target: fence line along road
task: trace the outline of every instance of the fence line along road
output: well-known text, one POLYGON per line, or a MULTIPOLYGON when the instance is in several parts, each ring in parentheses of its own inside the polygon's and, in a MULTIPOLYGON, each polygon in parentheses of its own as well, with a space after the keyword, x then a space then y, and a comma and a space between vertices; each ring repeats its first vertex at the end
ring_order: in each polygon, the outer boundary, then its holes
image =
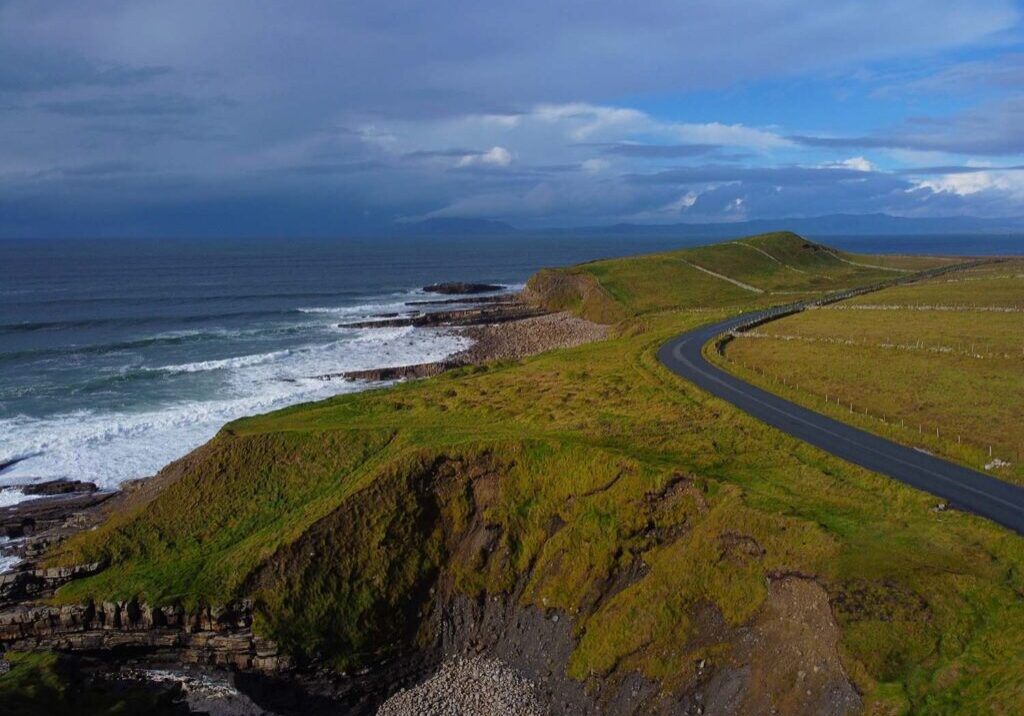
POLYGON ((945 499, 953 506, 985 517, 1024 535, 1024 488, 889 440, 815 412, 750 384, 710 363, 702 349, 714 340, 716 350, 721 351, 733 334, 803 310, 812 305, 824 305, 892 286, 969 268, 986 262, 974 261, 921 272, 870 286, 833 293, 819 298, 753 312, 691 330, 668 341, 658 350, 658 358, 668 369, 765 423, 843 459, 945 499))

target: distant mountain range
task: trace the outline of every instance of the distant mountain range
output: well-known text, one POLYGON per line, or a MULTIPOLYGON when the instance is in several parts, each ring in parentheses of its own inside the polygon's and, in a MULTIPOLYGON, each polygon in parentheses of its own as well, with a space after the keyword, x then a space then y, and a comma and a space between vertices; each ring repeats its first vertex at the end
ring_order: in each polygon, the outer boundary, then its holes
POLYGON ((921 218, 898 217, 885 214, 834 214, 825 216, 764 219, 726 223, 683 223, 652 225, 624 223, 612 225, 541 229, 519 229, 505 222, 482 219, 462 219, 456 218, 434 219, 397 225, 397 233, 411 235, 487 236, 526 235, 673 237, 725 237, 788 230, 810 237, 854 235, 871 236, 892 235, 995 234, 1024 234, 1024 217, 989 219, 973 217, 921 218))

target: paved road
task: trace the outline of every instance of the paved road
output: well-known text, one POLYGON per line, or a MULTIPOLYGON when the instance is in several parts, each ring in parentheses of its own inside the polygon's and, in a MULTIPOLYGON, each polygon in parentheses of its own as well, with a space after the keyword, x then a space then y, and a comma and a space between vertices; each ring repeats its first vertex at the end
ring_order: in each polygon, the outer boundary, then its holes
POLYGON ((669 341, 659 349, 658 358, 669 369, 703 389, 770 425, 841 458, 947 500, 953 506, 985 517, 1024 535, 1024 489, 984 474, 890 441, 822 415, 749 384, 711 364, 702 354, 702 346, 717 337, 734 329, 764 321, 793 310, 789 308, 747 314, 687 332, 669 341))

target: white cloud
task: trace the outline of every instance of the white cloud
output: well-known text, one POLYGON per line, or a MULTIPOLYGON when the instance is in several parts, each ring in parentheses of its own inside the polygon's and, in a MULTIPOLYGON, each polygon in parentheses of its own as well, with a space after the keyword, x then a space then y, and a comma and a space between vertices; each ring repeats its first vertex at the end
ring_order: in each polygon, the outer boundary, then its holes
POLYGON ((472 166, 478 164, 503 167, 508 166, 512 160, 512 154, 506 148, 499 146, 494 146, 486 151, 478 153, 467 154, 461 157, 457 163, 457 166, 462 167, 472 166))
POLYGON ((924 180, 915 181, 913 190, 926 189, 936 193, 947 193, 963 197, 990 191, 1004 192, 1019 199, 1024 201, 1024 171, 983 171, 940 175, 924 180))
POLYGON ((665 210, 670 212, 681 213, 693 206, 696 202, 698 197, 696 193, 691 191, 683 195, 673 202, 670 203, 664 207, 665 210))
POLYGON ((843 168, 866 172, 876 171, 876 166, 871 162, 862 156, 853 157, 834 163, 832 166, 839 168, 843 168))
MULTIPOLYGON (((704 144, 724 146, 762 153, 794 146, 789 140, 771 131, 739 124, 677 122, 662 120, 638 109, 582 103, 542 104, 517 114, 471 114, 414 121, 404 120, 381 121, 373 126, 374 145, 398 156, 411 153, 444 151, 454 147, 493 147, 486 152, 466 152, 459 162, 461 166, 480 164, 507 166, 514 158, 520 166, 558 163, 571 164, 580 163, 580 144, 647 144, 704 144), (377 136, 389 138, 387 142, 379 140, 377 136)), ((596 159, 584 164, 584 169, 592 172, 609 168, 612 162, 596 159)))

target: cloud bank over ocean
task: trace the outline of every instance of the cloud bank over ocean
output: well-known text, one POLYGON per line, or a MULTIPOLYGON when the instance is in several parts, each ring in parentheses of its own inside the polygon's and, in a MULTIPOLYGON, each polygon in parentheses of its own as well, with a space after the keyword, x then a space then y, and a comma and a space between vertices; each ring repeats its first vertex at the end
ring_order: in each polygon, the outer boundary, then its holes
POLYGON ((311 2, 301 4, 108 2, 97 4, 4 0, 0 10, 0 235, 338 235, 436 217, 497 219, 528 227, 630 222, 723 221, 849 212, 923 216, 1018 216, 1024 199, 1024 72, 1020 6, 1007 0, 866 2, 840 8, 822 3, 657 2, 632 5, 532 2, 499 9, 466 2, 388 4, 311 2))

